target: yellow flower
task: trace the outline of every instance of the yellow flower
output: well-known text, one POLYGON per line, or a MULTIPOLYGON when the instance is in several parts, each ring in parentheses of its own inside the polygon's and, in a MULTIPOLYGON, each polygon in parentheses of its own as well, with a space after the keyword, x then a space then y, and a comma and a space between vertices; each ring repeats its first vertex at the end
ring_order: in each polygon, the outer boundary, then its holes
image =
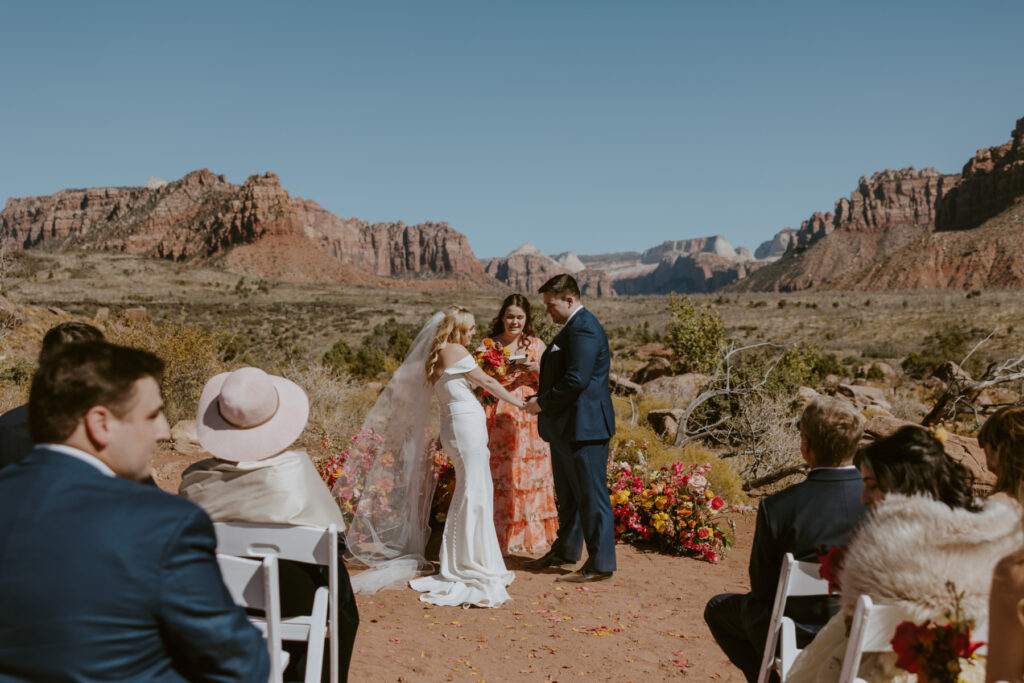
POLYGON ((659 510, 663 510, 667 506, 668 502, 668 498, 660 494, 655 500, 655 505, 659 510))
POLYGON ((704 496, 709 500, 713 499, 716 495, 710 490, 706 490, 704 496))

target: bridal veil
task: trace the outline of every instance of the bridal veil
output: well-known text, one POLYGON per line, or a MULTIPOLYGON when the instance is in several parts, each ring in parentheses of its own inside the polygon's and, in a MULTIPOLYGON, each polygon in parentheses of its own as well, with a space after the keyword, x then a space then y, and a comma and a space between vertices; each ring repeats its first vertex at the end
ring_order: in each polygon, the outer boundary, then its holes
POLYGON ((417 335, 406 358, 383 391, 363 423, 363 428, 350 445, 348 454, 332 492, 339 500, 348 526, 346 534, 347 550, 346 559, 365 565, 368 569, 351 577, 355 593, 373 593, 384 587, 403 583, 431 568, 423 553, 430 533, 429 517, 435 482, 432 458, 427 454, 432 388, 426 381, 425 362, 443 314, 439 312, 432 316, 417 335))

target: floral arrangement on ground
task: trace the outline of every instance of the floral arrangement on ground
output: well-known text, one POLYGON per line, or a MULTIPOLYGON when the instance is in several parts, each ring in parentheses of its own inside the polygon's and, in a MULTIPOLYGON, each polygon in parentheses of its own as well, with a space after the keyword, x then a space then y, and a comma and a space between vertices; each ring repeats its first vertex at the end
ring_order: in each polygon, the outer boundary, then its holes
POLYGON ((679 462, 649 471, 643 463, 636 465, 620 462, 609 465, 608 481, 615 522, 616 540, 673 554, 701 557, 716 563, 733 544, 735 527, 734 522, 722 514, 726 507, 724 500, 713 492, 705 475, 711 468, 710 463, 689 465, 679 462), (730 528, 727 532, 723 527, 723 522, 730 528))

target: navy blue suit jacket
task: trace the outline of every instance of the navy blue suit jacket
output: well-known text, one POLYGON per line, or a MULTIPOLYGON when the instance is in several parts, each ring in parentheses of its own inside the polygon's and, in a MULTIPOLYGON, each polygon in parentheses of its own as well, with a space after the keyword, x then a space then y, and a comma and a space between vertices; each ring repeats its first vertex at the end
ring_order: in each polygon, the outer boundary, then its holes
POLYGON ((615 420, 609 389, 610 352, 604 328, 586 308, 580 310, 567 322, 542 355, 538 393, 538 401, 541 411, 538 417, 539 434, 545 441, 594 441, 610 439, 615 431, 615 420))
MULTIPOLYGON (((768 620, 773 604, 784 555, 791 552, 798 561, 817 561, 816 548, 820 546, 845 545, 850 534, 867 510, 860 502, 862 483, 859 471, 854 468, 824 468, 811 471, 805 481, 794 485, 765 498, 760 502, 749 568, 754 613, 748 615, 753 621, 768 620)), ((821 626, 828 620, 831 610, 828 600, 816 598, 796 598, 790 600, 787 613, 797 621, 809 626, 821 626)))
POLYGON ((258 630, 249 623, 242 609, 234 605, 215 564, 215 535, 209 518, 197 505, 152 487, 104 475, 87 463, 40 446, 25 459, 0 471, 0 681, 59 680, 90 681, 266 681, 269 673, 268 653, 258 630))

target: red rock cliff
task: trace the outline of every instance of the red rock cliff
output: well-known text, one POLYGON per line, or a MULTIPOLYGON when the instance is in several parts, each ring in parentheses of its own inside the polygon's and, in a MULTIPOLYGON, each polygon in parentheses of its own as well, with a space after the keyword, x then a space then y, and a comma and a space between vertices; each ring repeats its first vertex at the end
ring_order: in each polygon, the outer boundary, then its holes
MULTIPOLYGON (((473 254, 465 237, 442 222, 408 226, 401 223, 370 224, 356 219, 341 219, 311 201, 291 197, 274 173, 250 176, 240 187, 205 169, 193 172, 178 181, 154 187, 65 190, 49 196, 9 199, 0 216, 0 238, 6 248, 28 249, 45 244, 88 247, 154 256, 178 261, 209 260, 241 245, 280 244, 282 239, 322 249, 343 264, 378 276, 449 275, 486 287, 497 286, 473 254)), ((259 262, 249 250, 248 262, 259 262)))
POLYGON ((963 167, 961 184, 944 196, 939 207, 936 223, 937 230, 952 230, 974 228, 1015 204, 1024 202, 1024 117, 1017 121, 1010 141, 1000 146, 981 150, 963 167))

